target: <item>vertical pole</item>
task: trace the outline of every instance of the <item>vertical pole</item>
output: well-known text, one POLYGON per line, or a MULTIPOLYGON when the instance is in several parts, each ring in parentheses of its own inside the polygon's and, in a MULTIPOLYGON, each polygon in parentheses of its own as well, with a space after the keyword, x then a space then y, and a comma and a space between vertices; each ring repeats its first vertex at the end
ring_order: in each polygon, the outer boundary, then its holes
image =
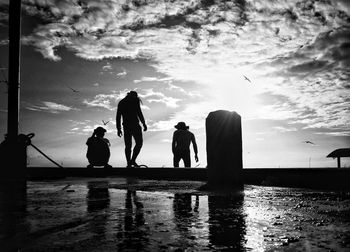
POLYGON ((1 165, 6 169, 1 169, 0 180, 0 210, 4 217, 4 229, 11 234, 17 235, 18 215, 25 216, 26 202, 26 146, 23 141, 20 143, 18 136, 19 106, 20 60, 20 44, 21 4, 21 0, 9 0, 9 43, 8 76, 8 106, 7 129, 7 136, 1 144, 0 154, 1 158, 1 165))
POLYGON ((341 168, 341 159, 339 155, 337 158, 337 168, 341 168))
POLYGON ((10 0, 9 7, 9 49, 8 72, 9 79, 8 86, 8 134, 7 136, 10 143, 13 143, 17 141, 18 132, 19 112, 19 101, 20 79, 20 38, 21 30, 20 26, 21 22, 21 0, 10 0))
POLYGON ((6 168, 2 171, 7 174, 11 178, 25 180, 26 164, 26 145, 24 139, 20 140, 18 134, 19 112, 20 70, 21 22, 21 0, 9 0, 9 43, 8 76, 8 106, 7 129, 7 136, 4 142, 3 146, 1 155, 3 155, 2 162, 6 168))

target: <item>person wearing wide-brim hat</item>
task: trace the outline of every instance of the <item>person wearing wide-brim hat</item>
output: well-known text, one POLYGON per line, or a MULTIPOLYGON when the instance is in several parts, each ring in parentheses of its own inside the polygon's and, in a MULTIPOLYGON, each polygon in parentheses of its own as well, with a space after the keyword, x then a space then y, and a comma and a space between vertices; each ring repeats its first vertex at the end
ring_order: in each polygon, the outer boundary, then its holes
POLYGON ((183 160, 185 168, 186 167, 191 167, 190 147, 191 141, 192 143, 195 155, 195 161, 198 162, 198 152, 197 145, 195 139, 195 137, 193 133, 189 131, 189 126, 186 125, 185 122, 178 122, 178 124, 174 126, 177 130, 175 131, 173 135, 172 146, 172 151, 174 156, 173 159, 173 163, 174 167, 179 167, 179 163, 181 159, 183 160))
POLYGON ((103 137, 105 136, 106 131, 107 130, 102 127, 97 127, 93 132, 92 136, 88 139, 86 143, 88 147, 87 153, 86 156, 89 162, 88 168, 92 168, 95 166, 104 166, 104 168, 111 168, 111 167, 108 163, 110 156, 110 148, 109 150, 110 143, 108 139, 103 137))

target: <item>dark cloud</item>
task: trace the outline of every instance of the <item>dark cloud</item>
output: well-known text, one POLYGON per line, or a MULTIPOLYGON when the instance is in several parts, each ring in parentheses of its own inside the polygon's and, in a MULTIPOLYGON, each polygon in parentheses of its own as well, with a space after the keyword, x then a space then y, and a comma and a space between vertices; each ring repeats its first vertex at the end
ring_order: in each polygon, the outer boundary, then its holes
POLYGON ((294 65, 287 70, 293 74, 296 73, 307 73, 311 71, 319 70, 326 66, 329 63, 326 61, 310 61, 308 62, 303 63, 296 65, 294 65))
POLYGON ((350 27, 341 27, 337 29, 333 29, 319 34, 316 38, 312 46, 319 50, 323 50, 330 46, 330 45, 335 46, 341 46, 339 45, 346 41, 350 41, 350 27))
POLYGON ((349 14, 350 14, 350 1, 346 0, 338 0, 337 2, 340 6, 342 10, 342 12, 349 14))
MULTIPOLYGON (((300 81, 306 81, 307 79, 310 81, 315 78, 322 78, 322 82, 331 82, 338 79, 342 83, 349 81, 349 70, 346 69, 350 66, 350 27, 340 27, 318 34, 316 38, 303 46, 300 46, 297 50, 291 51, 282 55, 276 55, 275 57, 271 58, 269 64, 280 69, 275 75, 278 76, 283 73, 287 76, 295 78, 299 78, 300 81)), ((260 62, 259 65, 264 66, 260 62)))
POLYGON ((138 8, 139 7, 143 7, 141 6, 147 5, 147 1, 145 0, 132 0, 131 3, 132 5, 138 8))
POLYGON ((244 26, 248 20, 248 16, 246 12, 246 9, 247 5, 245 0, 237 0, 236 3, 237 5, 235 9, 236 9, 238 13, 237 13, 239 18, 233 22, 238 26, 244 26))
POLYGON ((192 29, 200 29, 203 23, 199 22, 190 21, 187 17, 192 14, 201 7, 199 6, 201 5, 197 5, 193 6, 188 6, 187 8, 183 8, 182 10, 175 14, 171 15, 164 13, 164 16, 159 16, 159 18, 150 23, 146 23, 144 19, 140 17, 132 23, 130 24, 125 25, 121 28, 125 29, 129 29, 135 31, 142 30, 140 29, 157 28, 165 28, 169 29, 169 28, 181 26, 188 27, 192 29))
POLYGON ((206 8, 211 6, 215 4, 215 0, 201 0, 200 2, 202 6, 202 7, 206 8))
POLYGON ((333 47, 328 51, 326 55, 331 57, 332 59, 341 61, 345 60, 348 61, 350 57, 350 39, 348 39, 348 41, 342 43, 338 46, 337 47, 333 47))
MULTIPOLYGON (((160 13, 160 15, 151 22, 146 22, 142 16, 141 16, 132 23, 125 25, 121 28, 136 31, 143 29, 154 28, 162 28, 169 29, 180 26, 190 28, 195 30, 202 29, 203 25, 214 24, 222 22, 232 22, 238 26, 242 26, 249 20, 245 12, 246 2, 242 0, 233 3, 229 2, 228 3, 222 2, 217 3, 211 0, 203 0, 196 3, 187 5, 187 6, 180 9, 176 14, 160 13), (233 20, 226 17, 225 12, 232 12, 235 17, 233 20), (215 6, 215 8, 209 10, 210 6, 215 6), (195 18, 197 16, 202 18, 195 18)), ((129 7, 124 6, 123 9, 126 13, 130 10, 129 7)))
MULTIPOLYGON (((157 28, 170 29, 182 27, 186 29, 193 29, 188 35, 188 40, 187 51, 195 55, 197 47, 203 39, 209 42, 209 37, 214 37, 220 34, 220 29, 208 28, 208 25, 214 25, 221 22, 234 24, 236 27, 243 26, 248 20, 246 13, 246 2, 241 0, 234 3, 228 2, 202 1, 185 4, 180 2, 183 6, 170 14, 164 10, 159 10, 142 15, 145 7, 151 9, 151 2, 145 1, 132 1, 120 6, 108 1, 98 4, 92 1, 80 1, 76 2, 64 1, 50 1, 26 0, 24 3, 24 10, 28 16, 37 17, 41 17, 38 21, 39 26, 33 29, 33 35, 28 37, 25 42, 37 47, 39 51, 43 53, 44 57, 53 57, 54 61, 58 59, 53 53, 54 47, 65 46, 72 49, 78 47, 71 43, 78 40, 76 38, 84 38, 91 46, 94 41, 102 40, 110 37, 110 42, 119 35, 126 32, 126 36, 129 37, 131 33, 136 33, 157 28), (70 26, 70 32, 61 31, 60 23, 65 24, 70 26), (57 28, 52 33, 52 26, 57 24, 57 28), (208 32, 206 38, 203 38, 203 31, 208 32), (138 9, 140 9, 140 14, 137 14, 138 9), (224 13, 230 13, 228 16, 224 13), (43 41, 46 37, 47 41, 43 41)), ((108 43, 103 42, 100 48, 104 47, 108 51, 110 46, 123 45, 118 42, 108 43)), ((146 55, 147 51, 140 51, 137 55, 146 55)), ((176 7, 174 0, 174 6, 169 2, 170 9, 176 7)), ((76 55, 82 55, 80 52, 76 55)))
POLYGON ((202 25, 202 23, 198 22, 188 21, 186 17, 188 15, 194 12, 194 10, 193 9, 189 9, 184 13, 180 14, 171 16, 169 15, 164 16, 164 18, 160 20, 160 21, 158 24, 152 25, 156 27, 169 28, 176 26, 183 26, 188 27, 194 29, 200 29, 202 25))
MULTIPOLYGON (((343 87, 346 89, 350 89, 350 84, 345 84, 343 87)), ((350 101, 350 98, 347 100, 350 101)))
POLYGON ((314 3, 313 1, 301 1, 297 3, 296 2, 296 7, 300 9, 301 11, 305 12, 309 12, 314 11, 315 8, 314 3))
POLYGON ((350 42, 348 41, 349 42, 345 42, 341 44, 340 49, 341 50, 347 51, 350 50, 350 42))
POLYGON ((298 18, 297 14, 290 9, 288 9, 283 12, 282 13, 283 16, 287 18, 285 19, 287 19, 293 22, 297 20, 298 18))
POLYGON ((314 16, 316 17, 319 22, 323 25, 326 25, 327 21, 325 16, 320 12, 315 12, 314 16))
POLYGON ((39 2, 31 1, 23 1, 22 8, 22 9, 26 15, 33 16, 41 19, 41 24, 48 23, 52 22, 54 20, 58 20, 62 18, 63 18, 63 13, 55 13, 51 11, 51 9, 52 5, 47 5, 39 2))

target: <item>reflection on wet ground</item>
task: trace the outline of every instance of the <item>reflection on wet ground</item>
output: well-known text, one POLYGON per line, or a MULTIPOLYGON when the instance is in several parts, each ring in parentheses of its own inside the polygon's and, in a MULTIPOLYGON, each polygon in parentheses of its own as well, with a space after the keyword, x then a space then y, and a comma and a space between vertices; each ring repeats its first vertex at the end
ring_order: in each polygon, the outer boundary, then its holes
POLYGON ((205 192, 196 190, 204 183, 189 181, 173 182, 115 178, 97 179, 68 179, 57 181, 28 182, 28 191, 25 205, 19 203, 9 204, 9 197, 0 197, 0 251, 173 251, 327 251, 350 251, 350 192, 321 191, 286 188, 251 186, 245 186, 244 191, 228 192, 205 192))

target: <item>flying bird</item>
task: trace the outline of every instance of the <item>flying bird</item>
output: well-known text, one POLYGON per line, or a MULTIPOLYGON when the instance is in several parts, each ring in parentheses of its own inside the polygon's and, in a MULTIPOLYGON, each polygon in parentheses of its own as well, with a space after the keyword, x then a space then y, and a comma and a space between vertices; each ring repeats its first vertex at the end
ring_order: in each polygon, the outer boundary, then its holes
POLYGON ((79 91, 68 86, 66 86, 74 92, 78 93, 79 91))
POLYGON ((305 143, 314 145, 316 144, 310 141, 302 141, 305 143))
POLYGON ((244 75, 243 75, 245 79, 246 80, 251 83, 251 80, 247 77, 244 75))
POLYGON ((106 125, 110 122, 109 121, 105 122, 106 121, 102 120, 103 124, 106 125))
POLYGON ((275 35, 278 35, 280 31, 280 28, 278 26, 275 30, 275 35))

